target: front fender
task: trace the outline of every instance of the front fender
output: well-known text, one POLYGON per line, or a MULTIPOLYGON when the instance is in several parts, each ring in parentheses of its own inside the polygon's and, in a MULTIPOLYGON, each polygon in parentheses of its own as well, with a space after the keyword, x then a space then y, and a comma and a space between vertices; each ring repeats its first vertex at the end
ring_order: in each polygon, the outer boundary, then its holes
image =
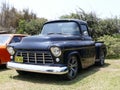
POLYGON ((65 62, 66 63, 67 63, 67 59, 68 60, 70 56, 75 55, 76 55, 79 60, 80 60, 80 55, 78 51, 70 51, 64 54, 65 62))
POLYGON ((68 54, 67 58, 68 58, 73 55, 76 55, 80 57, 79 52, 77 51, 72 51, 68 54))

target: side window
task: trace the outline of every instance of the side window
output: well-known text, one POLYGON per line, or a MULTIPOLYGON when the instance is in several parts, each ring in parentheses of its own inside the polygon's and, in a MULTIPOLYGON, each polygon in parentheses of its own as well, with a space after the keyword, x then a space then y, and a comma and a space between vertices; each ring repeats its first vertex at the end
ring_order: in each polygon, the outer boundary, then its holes
POLYGON ((14 43, 19 42, 22 40, 22 37, 18 36, 17 36, 13 37, 13 38, 10 43, 14 43))
POLYGON ((81 25, 81 30, 83 35, 88 35, 86 36, 90 35, 88 33, 88 29, 86 25, 81 25))

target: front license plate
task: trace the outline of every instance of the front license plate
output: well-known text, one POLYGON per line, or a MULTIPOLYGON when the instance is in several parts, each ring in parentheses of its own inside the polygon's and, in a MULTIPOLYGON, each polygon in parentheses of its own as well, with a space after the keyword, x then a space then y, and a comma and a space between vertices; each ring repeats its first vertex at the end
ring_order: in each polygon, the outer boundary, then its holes
POLYGON ((23 57, 19 56, 15 56, 15 62, 23 63, 23 57))

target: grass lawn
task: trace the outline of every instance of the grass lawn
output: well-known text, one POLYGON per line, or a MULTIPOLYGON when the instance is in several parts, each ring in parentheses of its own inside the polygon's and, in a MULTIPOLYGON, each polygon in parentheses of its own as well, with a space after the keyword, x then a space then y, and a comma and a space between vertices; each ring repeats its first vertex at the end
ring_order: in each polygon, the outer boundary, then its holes
POLYGON ((106 60, 106 63, 104 67, 101 67, 93 66, 87 69, 83 70, 78 74, 77 78, 71 81, 65 81, 61 79, 60 78, 60 77, 55 75, 37 74, 30 74, 23 76, 18 75, 15 70, 12 70, 4 68, 1 65, 0 70, 0 90, 120 90, 120 60, 106 60))

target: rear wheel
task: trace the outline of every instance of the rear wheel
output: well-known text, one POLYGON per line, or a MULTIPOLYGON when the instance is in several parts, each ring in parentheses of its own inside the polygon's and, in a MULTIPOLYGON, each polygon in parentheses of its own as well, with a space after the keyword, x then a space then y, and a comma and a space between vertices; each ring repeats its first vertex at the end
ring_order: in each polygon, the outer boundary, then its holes
POLYGON ((76 56, 73 55, 69 57, 67 64, 68 69, 68 73, 64 75, 65 79, 70 80, 74 79, 77 75, 78 71, 78 60, 76 56))
POLYGON ((97 63, 101 66, 103 66, 105 63, 105 55, 103 49, 100 53, 100 61, 97 63))

